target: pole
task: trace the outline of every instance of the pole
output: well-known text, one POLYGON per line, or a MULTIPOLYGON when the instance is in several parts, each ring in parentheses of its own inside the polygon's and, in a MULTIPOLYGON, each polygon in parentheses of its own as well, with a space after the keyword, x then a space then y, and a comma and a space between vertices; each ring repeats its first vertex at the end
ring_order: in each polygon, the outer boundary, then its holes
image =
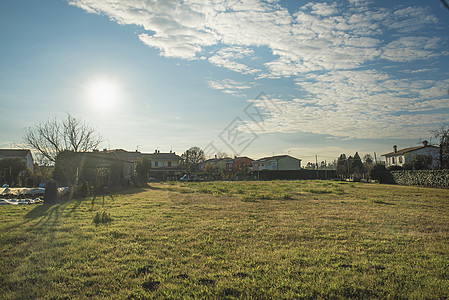
POLYGON ((377 164, 377 159, 376 152, 374 152, 375 164, 377 164))
POLYGON ((325 178, 327 181, 327 162, 325 159, 325 178))
POLYGON ((189 150, 187 150, 186 153, 186 164, 187 180, 191 179, 190 178, 189 169, 189 150))
POLYGON ((319 171, 318 166, 317 155, 315 155, 316 157, 316 161, 317 175, 317 179, 319 179, 319 171))

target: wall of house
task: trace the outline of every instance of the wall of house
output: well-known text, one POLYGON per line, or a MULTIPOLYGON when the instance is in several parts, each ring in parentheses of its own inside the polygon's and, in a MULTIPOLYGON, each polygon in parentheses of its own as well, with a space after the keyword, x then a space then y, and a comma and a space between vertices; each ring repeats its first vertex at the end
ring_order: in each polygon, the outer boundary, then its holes
POLYGON ((261 170, 277 170, 278 168, 277 160, 268 160, 270 161, 266 161, 262 163, 262 169, 258 168, 261 170))
POLYGON ((300 160, 290 157, 286 157, 278 160, 278 170, 300 170, 301 168, 300 160))
POLYGON ((155 168, 172 167, 178 167, 178 162, 177 160, 163 159, 155 159, 153 160, 152 161, 152 167, 155 168), (171 165, 169 167, 169 163, 170 161, 171 165))
POLYGON ((398 155, 386 157, 386 167, 393 166, 402 166, 407 162, 406 158, 404 154, 399 154, 401 155, 398 155))
POLYGON ((26 159, 27 168, 31 170, 33 173, 34 169, 34 161, 31 153, 28 153, 26 159))
POLYGON ((422 154, 431 156, 433 160, 432 163, 432 167, 433 169, 437 169, 439 165, 439 148, 431 147, 426 147, 424 148, 418 149, 413 151, 409 153, 405 157, 406 162, 411 162, 411 161, 413 157, 414 156, 418 154, 422 154))
POLYGON ((433 169, 437 169, 439 164, 439 149, 434 147, 427 147, 419 149, 403 154, 400 154, 386 157, 386 167, 395 166, 402 166, 407 163, 410 163, 415 155, 422 154, 431 156, 433 160, 432 167, 433 169))

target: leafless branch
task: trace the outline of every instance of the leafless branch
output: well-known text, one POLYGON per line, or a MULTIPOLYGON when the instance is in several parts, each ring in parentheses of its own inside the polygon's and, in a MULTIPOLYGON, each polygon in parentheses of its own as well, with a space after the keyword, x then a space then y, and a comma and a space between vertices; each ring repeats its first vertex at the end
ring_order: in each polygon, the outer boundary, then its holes
POLYGON ((447 0, 441 0, 441 1, 446 8, 449 9, 449 4, 445 1, 447 0))
POLYGON ((24 138, 26 143, 50 161, 54 162, 59 152, 67 150, 77 152, 84 152, 96 149, 101 142, 101 136, 96 134, 94 128, 79 119, 67 114, 67 118, 62 123, 56 119, 50 120, 44 123, 40 123, 32 128, 28 128, 24 138))

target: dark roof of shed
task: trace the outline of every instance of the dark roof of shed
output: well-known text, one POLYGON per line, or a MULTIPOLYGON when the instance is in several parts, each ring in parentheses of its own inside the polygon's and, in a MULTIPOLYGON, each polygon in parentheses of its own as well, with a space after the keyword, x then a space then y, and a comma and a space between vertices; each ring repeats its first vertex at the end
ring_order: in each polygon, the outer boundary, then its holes
POLYGON ((261 158, 256 161, 271 160, 275 159, 276 160, 288 157, 298 160, 302 161, 301 160, 301 159, 296 158, 289 155, 275 155, 277 156, 273 156, 261 158))
POLYGON ((26 157, 31 151, 27 149, 0 149, 0 157, 4 157, 3 158, 7 157, 11 157, 26 158, 26 157))

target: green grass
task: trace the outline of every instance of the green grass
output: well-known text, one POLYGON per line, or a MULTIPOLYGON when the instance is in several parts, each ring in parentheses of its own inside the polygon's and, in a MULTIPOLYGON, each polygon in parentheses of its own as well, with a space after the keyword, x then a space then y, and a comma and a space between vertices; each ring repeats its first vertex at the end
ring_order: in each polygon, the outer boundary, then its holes
POLYGON ((152 183, 149 188, 105 197, 74 200, 52 206, 0 206, 0 299, 113 298, 117 299, 246 298, 266 299, 339 298, 443 299, 449 297, 449 190, 399 186, 323 181, 274 181, 270 182, 152 183))

